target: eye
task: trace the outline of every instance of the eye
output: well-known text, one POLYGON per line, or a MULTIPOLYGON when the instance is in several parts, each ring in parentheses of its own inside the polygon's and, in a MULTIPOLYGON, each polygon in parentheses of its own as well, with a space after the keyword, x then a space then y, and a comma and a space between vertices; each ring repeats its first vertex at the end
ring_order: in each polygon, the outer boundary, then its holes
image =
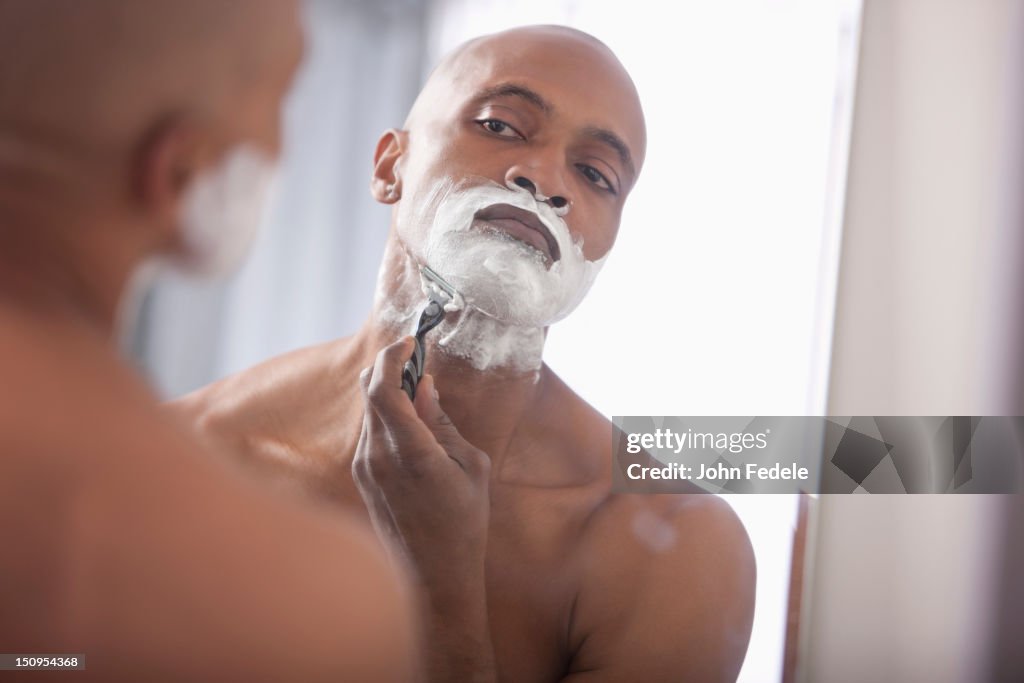
POLYGON ((614 187, 604 174, 593 167, 585 164, 577 164, 577 166, 586 179, 600 189, 612 194, 616 194, 614 187))
POLYGON ((482 119, 475 122, 489 132, 500 137, 519 139, 526 139, 518 131, 508 124, 498 119, 482 119))

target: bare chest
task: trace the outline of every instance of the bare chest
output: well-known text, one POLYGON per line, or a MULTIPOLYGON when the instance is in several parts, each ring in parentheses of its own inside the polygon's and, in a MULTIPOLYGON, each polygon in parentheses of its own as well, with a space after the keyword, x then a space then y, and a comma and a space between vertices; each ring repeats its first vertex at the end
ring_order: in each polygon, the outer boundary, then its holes
POLYGON ((573 527, 574 515, 562 505, 543 500, 544 497, 518 496, 510 500, 501 497, 492 504, 491 523, 486 564, 488 592, 487 597, 492 639, 501 680, 525 683, 556 681, 563 677, 570 659, 569 627, 578 584, 577 532, 573 527))

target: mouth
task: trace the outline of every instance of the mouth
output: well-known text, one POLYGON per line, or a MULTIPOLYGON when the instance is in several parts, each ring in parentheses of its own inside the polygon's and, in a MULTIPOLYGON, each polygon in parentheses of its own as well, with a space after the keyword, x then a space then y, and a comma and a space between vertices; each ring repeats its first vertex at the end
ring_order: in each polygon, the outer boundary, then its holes
POLYGON ((533 247, 545 255, 552 263, 560 259, 560 251, 557 243, 552 234, 534 213, 508 204, 494 204, 478 211, 474 216, 474 221, 479 221, 495 228, 533 247))

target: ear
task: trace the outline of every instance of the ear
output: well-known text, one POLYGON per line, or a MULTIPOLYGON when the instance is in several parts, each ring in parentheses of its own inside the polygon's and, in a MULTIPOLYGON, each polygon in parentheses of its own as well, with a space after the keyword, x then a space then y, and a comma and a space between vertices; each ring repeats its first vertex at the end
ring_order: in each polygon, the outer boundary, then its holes
POLYGON ((402 190, 402 184, 398 162, 407 148, 408 132, 389 128, 379 139, 374 156, 374 166, 370 187, 372 196, 379 202, 386 204, 394 204, 401 198, 402 190))
POLYGON ((197 175, 207 164, 213 151, 197 126, 186 120, 178 119, 160 124, 145 138, 138 150, 133 170, 134 199, 141 213, 148 217, 160 229, 162 241, 171 240, 176 236, 180 206, 184 192, 197 175))

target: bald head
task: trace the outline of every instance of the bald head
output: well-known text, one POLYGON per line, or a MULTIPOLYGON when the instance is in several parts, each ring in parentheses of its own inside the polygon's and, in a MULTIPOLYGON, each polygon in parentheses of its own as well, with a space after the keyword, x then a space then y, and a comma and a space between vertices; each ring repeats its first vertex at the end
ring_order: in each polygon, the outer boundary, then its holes
POLYGON ((26 283, 70 294, 91 317, 110 326, 124 285, 139 262, 159 254, 175 263, 227 264, 226 254, 240 253, 259 217, 248 220, 247 207, 260 205, 258 196, 279 149, 281 104, 304 50, 297 0, 0 0, 0 270, 18 268, 27 271, 26 283))
POLYGON ((94 149, 128 145, 160 119, 184 113, 200 117, 223 116, 228 108, 245 102, 261 84, 261 79, 287 78, 280 64, 295 60, 300 49, 295 0, 246 0, 243 7, 231 0, 0 0, 0 135, 48 138, 59 144, 94 149))
MULTIPOLYGON (((615 98, 623 103, 628 125, 634 128, 638 159, 643 160, 646 144, 646 130, 638 93, 629 75, 613 52, 602 41, 587 33, 567 26, 553 25, 535 25, 515 28, 469 40, 445 56, 432 72, 410 111, 404 128, 415 129, 418 123, 451 106, 453 90, 465 89, 497 73, 504 73, 512 79, 518 70, 528 64, 537 66, 539 71, 547 71, 552 78, 579 79, 575 85, 600 89, 599 94, 609 99, 615 98)), ((568 86, 572 81, 566 80, 563 85, 568 86)))

